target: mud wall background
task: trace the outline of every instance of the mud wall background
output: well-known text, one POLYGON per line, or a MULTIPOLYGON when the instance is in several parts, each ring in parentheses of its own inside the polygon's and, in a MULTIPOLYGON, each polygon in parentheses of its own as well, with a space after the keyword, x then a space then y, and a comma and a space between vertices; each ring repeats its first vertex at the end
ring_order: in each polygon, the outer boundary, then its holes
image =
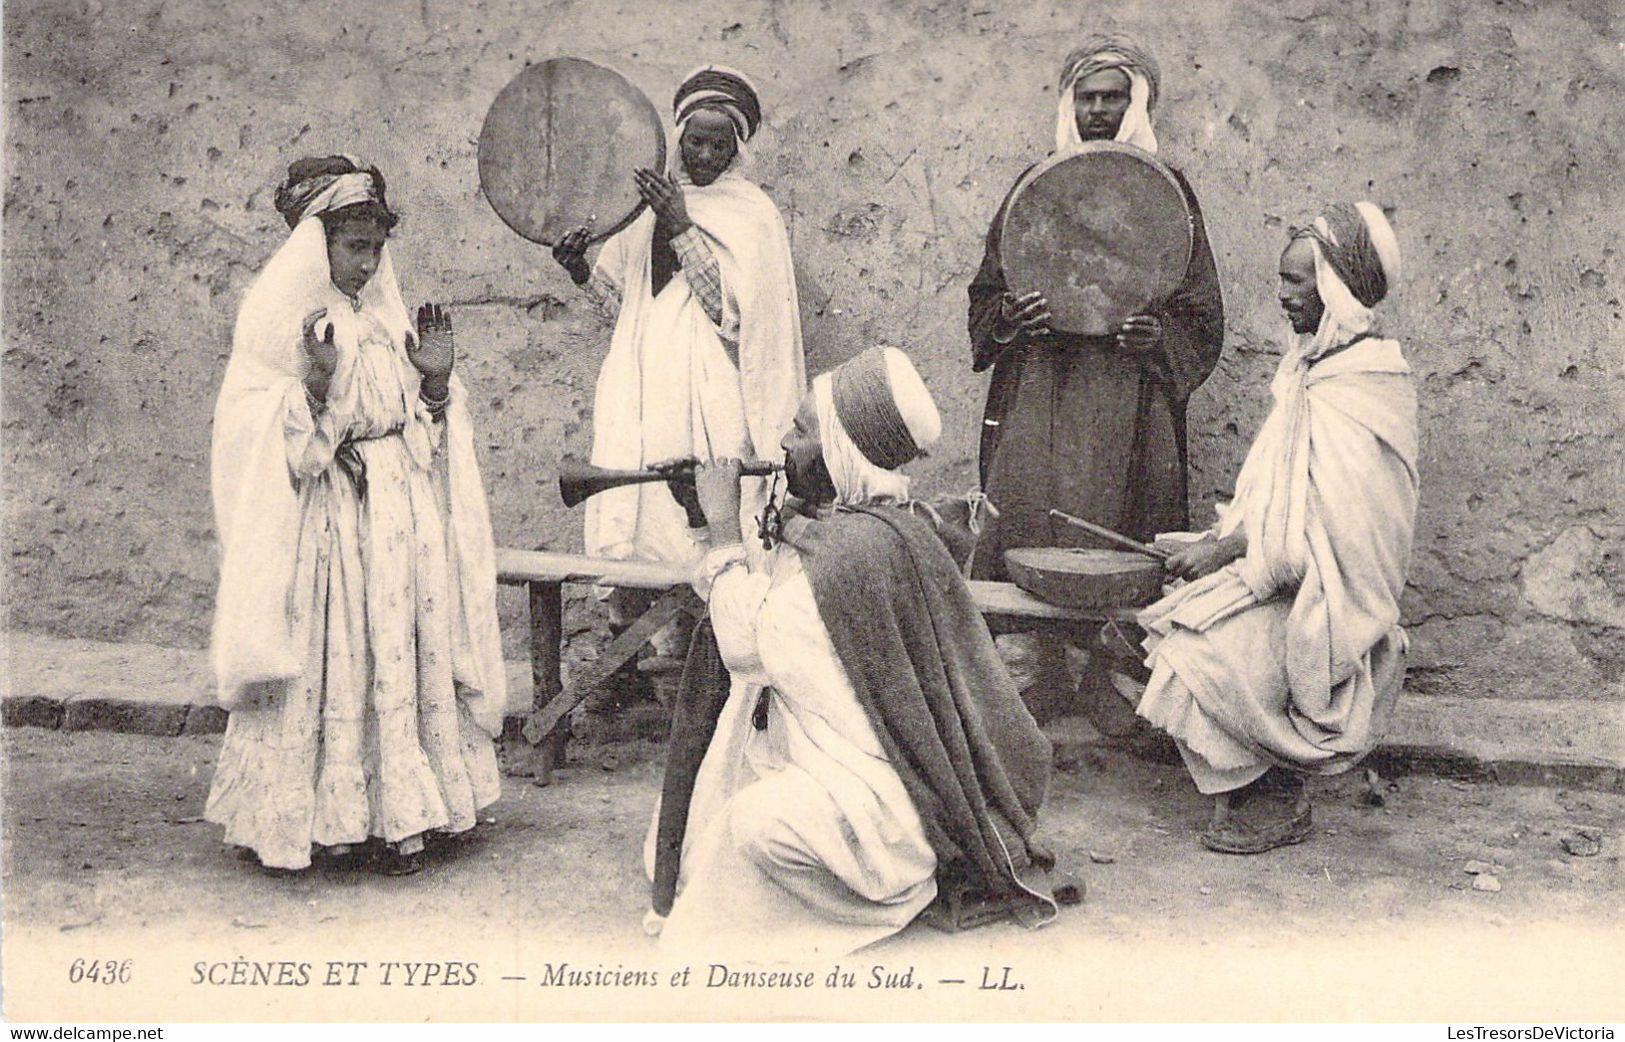
MULTIPOLYGON (((507 231, 479 195, 475 140, 488 102, 526 62, 570 54, 612 65, 664 107, 678 78, 704 60, 744 67, 762 86, 768 126, 756 141, 757 175, 787 217, 801 274, 810 368, 816 371, 875 341, 908 347, 938 394, 950 432, 920 482, 933 492, 970 488, 984 379, 969 371, 964 299, 990 217, 1015 175, 1050 146, 1056 66, 1077 37, 1098 24, 1076 3, 675 0, 669 3, 406 0, 368 4, 41 1, 6 3, 3 410, 6 625, 77 636, 200 646, 207 640, 215 570, 208 474, 209 420, 240 294, 286 233, 269 197, 290 159, 345 150, 377 161, 405 218, 395 241, 406 299, 453 302, 499 544, 579 550, 579 516, 562 510, 553 487, 559 453, 587 451, 592 385, 609 332, 544 252, 507 231)), ((1228 334, 1222 367, 1195 397, 1190 418, 1197 520, 1209 520, 1261 418, 1282 338, 1272 275, 1286 226, 1327 198, 1371 197, 1393 208, 1409 270, 1388 311, 1414 366, 1423 402, 1423 503, 1405 615, 1413 637, 1411 690, 1455 696, 1620 699, 1625 668, 1625 510, 1621 510, 1622 294, 1620 145, 1625 138, 1625 11, 1609 0, 1539 3, 1514 0, 1195 2, 1177 19, 1158 0, 1118 0, 1110 17, 1149 41, 1165 71, 1157 122, 1165 159, 1187 172, 1203 204, 1226 293, 1228 334)), ((521 653, 520 596, 504 593, 510 653, 521 653)))

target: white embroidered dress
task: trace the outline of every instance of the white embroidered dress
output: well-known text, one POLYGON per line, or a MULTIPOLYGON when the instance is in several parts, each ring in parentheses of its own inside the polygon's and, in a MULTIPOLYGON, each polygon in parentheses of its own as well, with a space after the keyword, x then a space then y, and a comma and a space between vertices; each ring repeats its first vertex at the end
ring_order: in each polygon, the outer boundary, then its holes
POLYGON ((222 558, 212 654, 221 699, 232 713, 205 811, 208 820, 224 825, 226 842, 254 849, 265 865, 296 869, 310 864, 312 845, 352 844, 375 836, 394 843, 430 830, 463 831, 501 794, 493 741, 500 728, 506 693, 495 610, 494 551, 463 387, 454 375, 444 417, 434 418, 419 399, 419 376, 404 352, 407 319, 388 256, 355 303, 331 286, 321 223, 307 215, 245 298, 215 418, 213 482, 222 558), (302 382, 301 320, 316 307, 327 307, 340 357, 327 403, 313 415, 302 382))

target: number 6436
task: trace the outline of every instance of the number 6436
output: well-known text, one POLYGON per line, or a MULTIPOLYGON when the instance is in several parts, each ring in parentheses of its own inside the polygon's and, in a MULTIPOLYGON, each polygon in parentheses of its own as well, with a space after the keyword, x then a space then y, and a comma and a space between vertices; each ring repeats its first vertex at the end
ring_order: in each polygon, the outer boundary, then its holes
POLYGON ((129 984, 131 976, 132 959, 93 959, 75 958, 70 965, 67 978, 71 984, 88 983, 98 983, 106 985, 121 984, 129 984))

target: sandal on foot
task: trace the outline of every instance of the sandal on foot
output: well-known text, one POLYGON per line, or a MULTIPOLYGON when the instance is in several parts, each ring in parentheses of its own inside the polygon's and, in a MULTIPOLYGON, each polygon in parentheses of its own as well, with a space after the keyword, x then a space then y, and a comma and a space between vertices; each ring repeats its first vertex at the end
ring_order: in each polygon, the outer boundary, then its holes
POLYGON ((425 849, 438 852, 443 851, 453 850, 465 844, 476 837, 479 832, 479 826, 477 825, 460 832, 433 830, 427 831, 421 834, 425 849))
POLYGON ((1262 822, 1250 822, 1234 815, 1218 825, 1210 827, 1201 834, 1201 841, 1205 847, 1216 852, 1245 855, 1262 853, 1282 846, 1300 843, 1308 837, 1312 828, 1312 811, 1306 807, 1300 814, 1262 822))
POLYGON ((1272 767, 1249 787, 1255 789, 1258 794, 1271 797, 1294 799, 1302 792, 1306 784, 1305 776, 1277 767, 1272 767))
POLYGON ((260 863, 259 866, 261 872, 266 875, 273 878, 288 878, 298 876, 303 874, 305 870, 301 869, 286 868, 271 866, 260 863))
POLYGON ((372 853, 365 844, 352 844, 318 848, 312 860, 326 868, 341 870, 354 870, 365 866, 372 858, 372 853))
POLYGON ((290 868, 271 866, 264 863, 253 848, 244 846, 233 848, 234 856, 237 861, 257 867, 263 874, 275 878, 291 877, 299 875, 305 870, 301 868, 290 868))
POLYGON ((409 854, 403 854, 394 849, 387 849, 380 854, 375 863, 379 871, 389 876, 405 876, 415 874, 425 868, 424 855, 422 850, 409 854))

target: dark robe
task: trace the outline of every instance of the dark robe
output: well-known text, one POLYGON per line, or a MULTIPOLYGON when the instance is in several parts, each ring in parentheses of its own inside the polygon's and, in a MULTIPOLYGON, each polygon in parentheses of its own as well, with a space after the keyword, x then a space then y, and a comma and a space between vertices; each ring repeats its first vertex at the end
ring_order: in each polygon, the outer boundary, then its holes
MULTIPOLYGON (((881 505, 825 511, 818 519, 797 518, 785 526, 785 538, 801 552, 814 600, 854 692, 915 806, 937 858, 940 897, 958 907, 961 897, 993 898, 991 919, 1010 915, 1032 926, 1051 915, 1056 903, 1079 900, 1078 884, 1054 873, 1055 856, 1036 839, 1038 812, 1047 790, 1053 753, 994 648, 988 628, 938 530, 912 512, 881 505)), ((693 784, 728 693, 727 674, 708 623, 695 632, 674 716, 662 798, 652 896, 655 911, 666 915, 672 906, 693 784)))
POLYGON ((1005 580, 1004 550, 1024 546, 1110 546, 1071 526, 1048 519, 1049 509, 1058 509, 1142 540, 1189 526, 1185 416, 1189 395, 1209 376, 1218 361, 1223 337, 1223 306, 1216 268, 1198 203, 1184 175, 1174 171, 1192 215, 1193 249, 1182 285, 1167 299, 1145 309, 1161 319, 1164 334, 1158 349, 1143 359, 1118 348, 1115 338, 1054 334, 1005 346, 994 342, 992 332, 1006 284, 1000 253, 1000 228, 1014 188, 991 223, 981 268, 969 288, 968 324, 975 371, 993 368, 981 437, 980 484, 999 515, 981 535, 972 566, 974 578, 1005 580))
POLYGON ((884 505, 833 510, 788 539, 800 548, 818 612, 860 704, 915 805, 939 862, 939 879, 969 881, 981 892, 1008 897, 1029 896, 1029 915, 1051 900, 1053 856, 1036 841, 1037 813, 1046 793, 1052 757, 1051 745, 1025 707, 959 569, 930 524, 906 510, 884 505))

